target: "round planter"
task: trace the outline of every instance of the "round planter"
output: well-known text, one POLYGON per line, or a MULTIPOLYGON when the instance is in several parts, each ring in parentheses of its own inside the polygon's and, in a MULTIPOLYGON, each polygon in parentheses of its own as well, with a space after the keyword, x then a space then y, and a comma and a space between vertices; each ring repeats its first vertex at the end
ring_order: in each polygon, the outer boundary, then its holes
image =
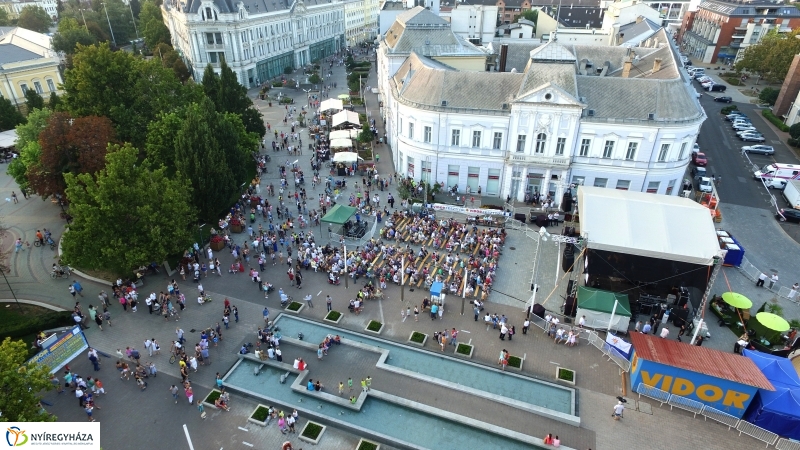
POLYGON ((344 315, 337 311, 329 311, 326 315, 323 320, 331 323, 338 324, 341 320, 343 316, 344 315), (329 316, 330 316, 332 312, 336 312, 339 313, 338 317, 334 320, 330 319, 329 316))
POLYGON ((317 445, 322 438, 327 427, 323 425, 313 422, 309 421, 303 428, 298 436, 301 441, 307 442, 313 445, 317 445), (313 424, 321 428, 321 429, 315 440, 311 438, 304 435, 308 427, 313 424))
POLYGON ((424 347, 428 339, 429 335, 424 333, 416 332, 412 332, 407 341, 408 344, 415 345, 415 346, 424 347), (420 334, 424 336, 422 342, 417 342, 412 340, 412 336, 413 337, 415 333, 420 334))
POLYGON ((459 343, 454 351, 454 354, 459 357, 471 359, 473 355, 474 350, 474 346, 468 344, 460 343, 459 343), (464 346, 469 347, 469 355, 461 353, 458 352, 458 348, 464 346))
POLYGON ((263 421, 257 419, 253 417, 257 411, 261 408, 266 408, 264 409, 269 410, 268 406, 262 404, 258 404, 257 406, 248 418, 248 422, 250 422, 259 426, 266 427, 270 419, 268 415, 267 416, 263 421))
POLYGON ((222 250, 225 246, 225 244, 224 239, 223 241, 211 242, 209 244, 210 247, 213 251, 217 252, 222 250))

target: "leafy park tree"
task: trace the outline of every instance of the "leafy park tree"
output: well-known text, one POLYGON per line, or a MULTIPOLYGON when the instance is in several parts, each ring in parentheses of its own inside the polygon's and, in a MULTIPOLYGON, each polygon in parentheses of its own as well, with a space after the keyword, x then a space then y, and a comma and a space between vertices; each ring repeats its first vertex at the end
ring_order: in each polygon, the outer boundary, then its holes
POLYGON ((143 35, 146 44, 148 48, 153 49, 160 43, 164 44, 171 45, 171 38, 169 30, 163 22, 162 14, 160 8, 151 0, 147 0, 142 4, 139 16, 139 25, 143 35))
POLYGON ((36 364, 26 364, 28 357, 28 345, 22 340, 14 341, 7 337, 0 345, 0 386, 4 395, 0 396, 0 410, 2 414, 0 421, 5 422, 50 422, 55 421, 56 417, 44 411, 39 404, 43 391, 50 390, 53 386, 49 379, 49 368, 36 364))
POLYGON ((66 17, 59 20, 58 31, 53 37, 52 40, 53 49, 72 56, 77 49, 77 45, 80 44, 86 46, 92 45, 97 42, 96 37, 90 33, 84 25, 79 23, 75 18, 66 17))
POLYGON ((314 84, 318 84, 321 82, 321 78, 320 77, 317 73, 313 73, 308 79, 309 83, 314 84))
POLYGON ((363 144, 367 144, 373 140, 374 135, 368 123, 366 121, 362 126, 362 130, 358 136, 358 141, 363 144))
POLYGON ((522 19, 530 21, 536 24, 538 19, 538 10, 533 9, 524 11, 518 16, 514 19, 513 23, 518 23, 522 19))
POLYGON ((108 20, 111 24, 109 32, 113 31, 113 37, 119 47, 125 44, 136 37, 130 10, 128 6, 120 0, 91 0, 92 11, 96 12, 101 19, 98 23, 102 23, 102 26, 108 30, 108 20), (108 15, 106 19, 106 11, 108 15))
POLYGON ((789 33, 779 33, 774 29, 761 38, 758 44, 749 46, 744 51, 743 57, 735 64, 736 71, 748 71, 756 73, 771 82, 780 82, 785 78, 791 65, 794 55, 800 53, 800 41, 797 37, 800 33, 800 27, 789 33))
POLYGON ((180 173, 188 179, 193 188, 192 204, 197 208, 199 219, 209 222, 217 220, 220 212, 234 199, 243 183, 249 181, 246 169, 250 154, 258 146, 258 136, 246 131, 238 115, 230 113, 218 113, 210 99, 204 98, 199 102, 191 104, 172 113, 163 115, 149 127, 146 147, 147 157, 155 163, 170 167, 169 174, 180 173))
POLYGON ((164 166, 156 166, 147 159, 140 162, 137 149, 127 143, 123 146, 109 145, 105 168, 93 176, 89 174, 66 174, 67 196, 70 202, 70 213, 73 218, 69 232, 64 234, 62 245, 64 259, 73 264, 88 268, 112 270, 120 274, 125 274, 144 264, 165 259, 168 255, 180 252, 191 240, 192 233, 190 225, 196 219, 189 202, 191 187, 183 176, 169 177, 164 166))
POLYGON ((17 135, 17 140, 16 147, 19 152, 19 157, 12 159, 7 169, 7 173, 12 176, 17 184, 22 188, 29 189, 28 175, 27 177, 28 166, 39 165, 41 154, 41 147, 39 144, 39 134, 46 128, 53 111, 46 109, 42 109, 30 112, 27 118, 27 123, 21 124, 16 127, 17 135))
POLYGON ((221 70, 219 76, 214 72, 209 63, 205 70, 202 85, 206 94, 213 102, 218 112, 227 112, 240 115, 245 127, 248 132, 255 133, 261 138, 266 134, 266 130, 261 113, 255 108, 251 100, 247 95, 247 89, 238 82, 235 74, 223 60, 221 64, 221 70))
POLYGON ((17 126, 18 124, 25 123, 25 118, 11 102, 9 99, 0 97, 0 131, 10 130, 17 126))
POLYGON ((176 77, 182 82, 187 82, 191 75, 180 55, 169 45, 164 43, 163 43, 158 43, 153 50, 153 57, 161 60, 163 67, 172 69, 175 73, 176 77))
POLYGON ((48 13, 40 6, 24 6, 20 12, 17 24, 20 27, 41 33, 47 33, 52 25, 52 19, 48 13))
POLYGON ((769 87, 765 87, 759 95, 759 100, 764 103, 773 106, 777 100, 780 91, 777 89, 769 87))
POLYGON ((7 26, 11 25, 11 22, 9 18, 8 14, 6 10, 2 8, 0 8, 0 26, 7 26))
POLYGON ((109 119, 104 117, 90 116, 74 118, 63 112, 56 112, 51 115, 46 126, 39 135, 39 143, 41 150, 39 161, 28 166, 26 174, 30 188, 39 195, 46 198, 51 195, 64 194, 66 187, 64 175, 68 173, 79 174, 93 174, 104 168, 105 156, 109 143, 115 140, 114 128, 109 119))
POLYGON ((58 110, 60 103, 61 105, 61 100, 59 96, 54 92, 51 92, 48 103, 47 107, 52 111, 54 111, 58 110))
POLYGON ((25 96, 27 108, 29 112, 35 109, 40 109, 44 108, 44 100, 40 94, 34 89, 26 89, 25 96))

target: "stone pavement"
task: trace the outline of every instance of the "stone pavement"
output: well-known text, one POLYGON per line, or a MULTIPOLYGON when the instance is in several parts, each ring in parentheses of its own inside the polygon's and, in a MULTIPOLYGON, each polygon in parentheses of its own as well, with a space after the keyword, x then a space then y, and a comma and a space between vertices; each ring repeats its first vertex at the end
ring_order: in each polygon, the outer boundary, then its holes
MULTIPOLYGON (((512 342, 502 342, 480 322, 475 324, 467 304, 465 316, 460 315, 460 301, 449 297, 443 321, 401 322, 400 309, 421 302, 425 290, 406 288, 404 304, 400 302, 400 288, 389 286, 385 300, 367 303, 365 313, 359 316, 346 314, 339 326, 360 332, 371 318, 386 323, 384 338, 404 343, 413 330, 429 333, 444 327, 462 330, 459 339, 475 344, 474 362, 493 366, 501 348, 508 348, 512 354, 527 356, 523 374, 553 381, 555 364, 577 370, 578 412, 582 419, 582 427, 595 433, 595 448, 696 448, 696 441, 710 448, 749 449, 758 447, 758 442, 709 422, 704 422, 680 411, 671 411, 653 406, 651 415, 630 410, 623 421, 615 422, 609 417, 615 396, 622 394, 623 385, 616 366, 602 358, 599 352, 584 341, 575 348, 557 346, 540 333, 521 335, 522 303, 507 305, 488 300, 487 311, 506 315, 518 329, 517 339, 512 342), (674 433, 664 433, 665 429, 676 430, 689 437, 675 439, 674 433)), ((102 423, 106 414, 111 417, 109 423, 124 423, 128 426, 104 427, 104 447, 118 448, 140 439, 162 443, 165 433, 141 433, 142 429, 152 430, 157 422, 149 416, 161 414, 160 405, 169 402, 166 386, 177 381, 177 366, 168 365, 166 353, 173 338, 176 323, 149 316, 145 308, 136 313, 123 313, 118 305, 111 307, 114 326, 101 332, 94 325, 86 332, 90 344, 111 355, 119 348, 131 345, 141 347, 144 339, 155 337, 164 349, 161 355, 153 358, 162 373, 163 381, 156 381, 144 392, 136 392, 133 386, 118 385, 111 374, 106 384, 111 395, 133 395, 96 414, 102 423), (135 401, 149 415, 130 413, 132 407, 115 412, 115 405, 133 405, 135 401)), ((212 364, 192 376, 198 398, 212 388, 215 371, 223 373, 236 362, 236 351, 241 343, 255 341, 255 329, 262 323, 261 312, 265 303, 270 306, 273 317, 278 314, 278 296, 274 293, 266 301, 246 276, 225 274, 221 277, 210 277, 202 282, 215 299, 212 303, 200 306, 191 302, 177 325, 186 331, 190 343, 197 339, 197 330, 221 321, 222 299, 227 294, 240 310, 241 322, 223 333, 224 339, 218 348, 212 348, 212 364)), ((67 289, 67 280, 50 280, 49 269, 56 255, 50 249, 31 248, 10 257, 12 269, 8 279, 18 298, 33 300, 70 309, 75 304, 67 289)), ((7 203, 0 205, 11 236, 6 236, 2 244, 9 249, 17 235, 31 242, 38 227, 46 227, 60 237, 64 223, 58 219, 59 207, 35 197, 17 204, 7 203)), ((343 311, 356 289, 326 284, 324 275, 308 273, 301 291, 289 286, 284 267, 268 268, 267 279, 299 299, 308 292, 315 296, 317 308, 304 310, 301 315, 312 320, 321 320, 325 313, 324 294, 330 292, 337 310, 343 311)), ((508 266, 510 278, 525 288, 529 283, 531 271, 525 269, 532 257, 526 250, 504 251, 499 274, 502 279, 508 266)), ((221 431, 207 420, 206 426, 192 425, 190 430, 215 445, 234 441, 219 442, 213 433, 221 431)), ((169 277, 163 275, 147 277, 142 294, 164 289, 169 277)), ((96 302, 96 295, 104 285, 83 281, 86 297, 81 300, 83 306, 96 302)), ((181 415, 168 414, 166 436, 180 436, 181 415)), ((57 409, 63 401, 59 398, 54 407, 64 420, 86 420, 82 412, 75 407, 75 414, 57 409)), ((7 196, 17 188, 10 176, 0 174, 0 190, 7 196)), ((540 261, 542 277, 554 271, 555 260, 544 254, 540 261)), ((391 173, 390 149, 383 147, 379 171, 391 173)), ((345 84, 343 67, 334 67, 334 77, 340 87, 332 96, 342 91, 345 84)), ((349 448, 341 442, 325 437, 321 448, 349 448)), ((240 441, 245 440, 231 423, 225 422, 222 429, 240 441)), ((277 123, 278 108, 267 108, 266 120, 277 123)), ((196 410, 185 410, 187 425, 198 419, 196 410)), ((547 281, 541 277, 539 296, 548 295, 547 281)), ((0 298, 12 299, 7 286, 0 286, 0 298)), ((184 292, 194 293, 192 282, 180 282, 184 292)), ((223 266, 230 263, 230 255, 221 251, 223 266)), ((274 156, 273 165, 287 159, 286 155, 274 156)), ((570 445, 569 432, 562 434, 564 445, 570 445)), ((741 275, 732 270, 728 278, 741 280, 741 275)), ((462 409, 474 407, 473 402, 455 406, 462 409)), ((110 373, 109 360, 104 360, 106 365, 101 372, 110 373)), ((625 386, 629 400, 633 398, 629 386, 625 386)), ((270 441, 259 448, 275 448, 270 441)), ((245 399, 235 398, 235 404, 244 404, 245 399)), ((234 420, 221 418, 213 413, 212 420, 234 420)), ((173 447, 185 448, 174 439, 173 447)), ((343 432, 343 439, 355 439, 343 432)), ((78 359, 77 368, 86 363, 78 359)), ((559 304, 547 304, 554 310, 559 304)), ((776 267, 788 271, 790 267, 776 267)))

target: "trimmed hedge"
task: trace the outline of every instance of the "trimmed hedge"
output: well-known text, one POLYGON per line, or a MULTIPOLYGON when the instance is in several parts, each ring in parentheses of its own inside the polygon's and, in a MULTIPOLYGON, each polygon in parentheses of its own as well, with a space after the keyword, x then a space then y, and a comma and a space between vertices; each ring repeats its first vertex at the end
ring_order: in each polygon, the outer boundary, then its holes
POLYGON ((785 124, 782 119, 774 115, 770 110, 764 109, 761 114, 774 125, 782 131, 787 132, 789 131, 790 127, 785 124))
POLYGON ((269 416, 269 409, 263 406, 259 406, 256 410, 251 417, 255 420, 263 422, 266 421, 267 417, 269 416))
POLYGON ((341 313, 337 311, 331 310, 333 311, 328 312, 325 318, 329 320, 334 321, 338 320, 341 316, 341 313))
POLYGON ((371 331, 377 332, 380 331, 383 325, 380 321, 371 320, 368 325, 367 329, 371 331))
POLYGON ((288 305, 287 309, 293 311, 298 311, 302 305, 303 304, 295 301, 293 301, 288 305))
POLYGON ((313 440, 317 439, 322 431, 322 426, 312 422, 308 422, 302 434, 304 436, 313 440))
POLYGON ((425 334, 414 331, 409 339, 414 342, 421 343, 425 340, 425 334))
POLYGON ((73 325, 75 324, 69 311, 64 311, 60 312, 53 312, 35 316, 26 317, 3 324, 3 328, 0 332, 0 340, 4 339, 7 337, 14 339, 22 338, 28 335, 36 334, 44 330, 73 325))
POLYGON ((516 368, 521 368, 522 362, 521 358, 520 358, 516 356, 509 356, 508 361, 508 366, 516 368))
POLYGON ((723 107, 720 112, 722 113, 720 114, 726 115, 730 114, 734 111, 738 110, 738 107, 735 105, 731 105, 729 106, 723 107))

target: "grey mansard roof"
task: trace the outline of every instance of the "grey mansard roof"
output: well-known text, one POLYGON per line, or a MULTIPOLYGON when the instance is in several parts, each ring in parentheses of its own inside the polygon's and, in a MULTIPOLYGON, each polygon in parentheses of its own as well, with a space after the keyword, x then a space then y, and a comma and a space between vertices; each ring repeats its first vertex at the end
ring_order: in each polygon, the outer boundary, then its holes
POLYGON ((386 33, 385 40, 390 52, 404 54, 413 52, 426 56, 461 55, 487 55, 484 51, 452 32, 449 23, 427 9, 420 7, 415 7, 398 15, 395 21, 386 33))
MULTIPOLYGON (((265 13, 280 11, 289 11, 295 3, 295 0, 212 0, 214 5, 221 14, 230 14, 238 12, 237 4, 241 2, 250 14, 265 13)), ((186 13, 198 13, 202 6, 202 0, 187 0, 183 3, 187 5, 186 13)), ((303 4, 307 6, 313 6, 327 4, 331 2, 327 0, 303 0, 303 4)))

